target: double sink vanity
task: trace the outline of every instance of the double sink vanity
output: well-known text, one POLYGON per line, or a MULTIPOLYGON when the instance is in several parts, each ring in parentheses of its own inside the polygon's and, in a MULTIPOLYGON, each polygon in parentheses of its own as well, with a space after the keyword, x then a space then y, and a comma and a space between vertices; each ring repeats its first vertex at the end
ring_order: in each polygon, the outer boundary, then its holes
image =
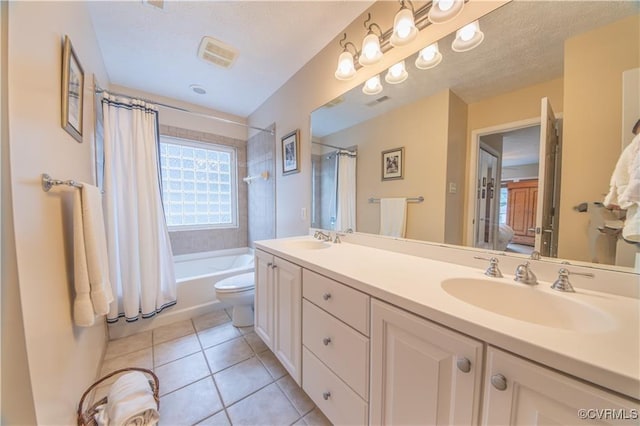
MULTIPOLYGON (((501 261, 503 278, 485 276, 489 263, 474 256, 478 252, 379 239, 363 243, 355 236, 344 237, 342 242, 320 241, 309 236, 256 242, 256 277, 255 330, 320 409, 335 424, 363 425, 368 424, 576 424, 596 419, 608 423, 637 424, 640 407, 640 304, 637 296, 585 289, 594 281, 610 279, 611 273, 597 271, 594 278, 580 277, 577 267, 531 261, 530 269, 541 272, 539 285, 529 285, 513 281, 515 267, 525 260, 506 256, 501 261), (576 292, 551 290, 552 274, 565 266, 576 292), (383 246, 394 245, 393 252, 383 246)), ((637 277, 623 277, 637 283, 637 277)))

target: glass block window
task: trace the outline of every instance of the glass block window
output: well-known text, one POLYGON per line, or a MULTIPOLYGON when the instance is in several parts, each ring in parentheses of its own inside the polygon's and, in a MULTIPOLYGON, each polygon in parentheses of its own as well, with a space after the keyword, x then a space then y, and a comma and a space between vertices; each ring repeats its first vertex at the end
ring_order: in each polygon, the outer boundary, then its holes
POLYGON ((235 149, 225 146, 170 137, 160 136, 160 153, 163 201, 168 228, 191 229, 237 227, 236 154, 235 149))

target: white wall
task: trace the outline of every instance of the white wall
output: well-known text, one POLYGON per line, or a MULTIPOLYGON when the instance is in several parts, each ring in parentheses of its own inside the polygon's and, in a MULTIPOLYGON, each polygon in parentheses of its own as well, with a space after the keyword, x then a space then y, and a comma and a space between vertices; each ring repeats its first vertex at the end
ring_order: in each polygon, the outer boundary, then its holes
MULTIPOLYGON (((277 91, 249 117, 249 124, 260 127, 266 127, 275 122, 276 134, 276 236, 283 237, 308 233, 311 199, 311 168, 310 115, 312 111, 343 93, 362 83, 375 74, 381 73, 387 68, 410 54, 450 33, 465 24, 475 20, 505 3, 505 1, 493 1, 471 0, 465 7, 461 15, 452 22, 441 25, 432 25, 420 32, 416 40, 403 48, 395 48, 385 54, 381 63, 359 71, 355 79, 346 82, 335 80, 334 75, 338 57, 341 51, 338 41, 342 36, 342 32, 277 91), (300 128, 301 144, 301 172, 297 174, 282 176, 281 138, 296 128, 300 128), (302 217, 302 208, 307 211, 306 217, 302 217)), ((371 12, 378 24, 384 29, 390 28, 393 22, 393 18, 398 9, 398 2, 378 1, 345 29, 349 40, 358 45, 367 33, 362 24, 366 18, 367 12, 371 12)))
MULTIPOLYGON (((93 72, 103 84, 109 83, 85 2, 9 2, 8 83, 9 87, 8 102, 10 169, 17 269, 27 354, 36 424, 75 424, 74 410, 83 390, 95 380, 106 342, 105 325, 100 321, 92 328, 76 328, 72 320, 72 277, 71 188, 59 188, 45 194, 40 187, 40 174, 46 172, 57 178, 92 182, 93 103, 90 77, 93 72), (61 128, 61 71, 62 41, 65 34, 69 35, 85 73, 84 142, 79 144, 61 128)), ((20 327, 17 320, 11 327, 20 327)))

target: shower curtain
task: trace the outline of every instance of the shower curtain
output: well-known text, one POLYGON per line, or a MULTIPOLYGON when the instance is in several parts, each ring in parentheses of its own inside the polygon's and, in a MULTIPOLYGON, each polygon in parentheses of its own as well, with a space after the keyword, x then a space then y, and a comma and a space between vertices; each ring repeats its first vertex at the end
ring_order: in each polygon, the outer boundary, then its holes
POLYGON ((104 201, 109 257, 109 270, 112 281, 114 299, 107 317, 107 322, 115 322, 122 316, 129 322, 153 316, 163 309, 176 303, 176 284, 170 242, 162 205, 158 151, 158 131, 157 112, 153 106, 142 101, 112 96, 104 92, 102 104, 104 125, 104 201))
POLYGON ((336 187, 337 194, 336 198, 337 202, 337 208, 335 230, 340 231, 346 231, 347 229, 356 230, 356 154, 346 151, 341 151, 337 153, 337 172, 336 187))

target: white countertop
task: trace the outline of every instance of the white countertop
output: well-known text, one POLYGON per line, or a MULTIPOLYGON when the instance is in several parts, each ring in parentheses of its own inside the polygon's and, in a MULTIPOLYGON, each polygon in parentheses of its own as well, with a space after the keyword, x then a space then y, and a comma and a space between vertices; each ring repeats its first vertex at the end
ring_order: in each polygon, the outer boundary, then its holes
MULTIPOLYGON (((442 281, 449 278, 467 278, 497 280, 507 285, 524 286, 513 281, 513 276, 505 274, 504 278, 488 278, 483 274, 484 270, 343 242, 324 249, 297 249, 289 243, 292 239, 256 241, 256 248, 264 250, 387 302, 480 340, 547 366, 628 396, 640 400, 640 300, 626 297, 576 288, 576 293, 562 293, 549 289, 550 283, 542 282, 530 290, 545 292, 591 306, 606 314, 608 324, 593 331, 577 331, 569 329, 544 326, 503 316, 462 301, 446 292, 441 286, 442 281)), ((298 237, 294 239, 312 239, 309 237, 298 237)), ((547 315, 542 309, 539 315, 547 315)))

